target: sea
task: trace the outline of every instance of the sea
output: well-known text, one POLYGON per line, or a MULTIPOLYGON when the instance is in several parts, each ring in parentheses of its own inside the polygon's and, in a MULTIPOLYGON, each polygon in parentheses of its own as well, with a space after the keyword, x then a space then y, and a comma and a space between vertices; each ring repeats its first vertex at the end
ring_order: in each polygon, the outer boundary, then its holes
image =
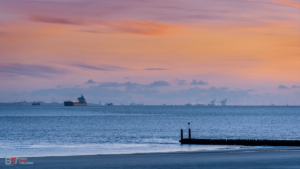
POLYGON ((192 138, 223 139, 300 139, 300 107, 296 106, 94 106, 78 107, 48 106, 44 105, 38 106, 30 106, 0 105, 0 158, 11 157, 30 157, 53 156, 91 155, 98 154, 122 154, 171 152, 223 150, 245 148, 250 148, 252 147, 234 146, 183 145, 179 144, 180 136, 180 130, 184 128, 184 137, 188 137, 188 129, 190 126, 192 138))

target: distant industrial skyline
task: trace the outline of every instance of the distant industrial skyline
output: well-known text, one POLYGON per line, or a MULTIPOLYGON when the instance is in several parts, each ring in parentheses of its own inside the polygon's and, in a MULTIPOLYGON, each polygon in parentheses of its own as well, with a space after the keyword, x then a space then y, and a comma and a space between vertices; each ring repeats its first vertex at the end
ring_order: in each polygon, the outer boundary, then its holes
POLYGON ((287 105, 300 104, 300 80, 297 76, 300 71, 300 14, 300 2, 296 0, 238 0, 234 1, 188 0, 166 0, 162 1, 118 0, 107 1, 101 0, 50 0, 11 0, 0 2, 0 102, 35 101, 50 102, 54 101, 61 102, 69 98, 74 100, 82 94, 90 101, 94 103, 103 102, 123 103, 168 104, 207 103, 214 99, 220 101, 226 98, 229 105, 264 104, 287 105))

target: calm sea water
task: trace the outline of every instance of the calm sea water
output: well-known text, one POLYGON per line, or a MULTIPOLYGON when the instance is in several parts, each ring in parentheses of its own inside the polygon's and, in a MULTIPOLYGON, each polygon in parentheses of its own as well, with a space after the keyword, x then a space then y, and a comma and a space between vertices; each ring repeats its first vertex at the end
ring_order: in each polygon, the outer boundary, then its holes
POLYGON ((180 134, 180 129, 185 129, 185 138, 187 136, 188 121, 191 123, 192 137, 197 138, 253 139, 300 139, 300 107, 294 107, 290 106, 282 107, 258 107, 234 106, 222 107, 218 106, 214 107, 162 106, 130 106, 68 107, 58 106, 54 107, 44 106, 0 106, 0 157, 17 156, 52 156, 71 155, 94 154, 108 154, 131 153, 154 152, 185 151, 236 148, 228 146, 201 146, 197 145, 191 146, 179 144, 180 134))

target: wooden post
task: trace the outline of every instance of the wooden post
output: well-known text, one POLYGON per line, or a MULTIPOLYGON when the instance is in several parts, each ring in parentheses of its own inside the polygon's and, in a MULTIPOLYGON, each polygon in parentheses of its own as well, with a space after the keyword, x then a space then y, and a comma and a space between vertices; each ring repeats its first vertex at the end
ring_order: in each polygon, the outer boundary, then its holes
POLYGON ((181 129, 181 140, 183 140, 183 129, 181 129))
POLYGON ((189 129, 189 139, 191 139, 191 129, 189 129))

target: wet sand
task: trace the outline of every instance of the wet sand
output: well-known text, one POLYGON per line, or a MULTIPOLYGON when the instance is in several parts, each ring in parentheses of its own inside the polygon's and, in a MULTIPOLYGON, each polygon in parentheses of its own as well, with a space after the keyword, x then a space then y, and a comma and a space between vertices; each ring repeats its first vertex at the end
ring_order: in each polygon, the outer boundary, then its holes
MULTIPOLYGON (((195 168, 199 168, 214 169, 219 168, 223 169, 232 168, 300 168, 300 147, 278 147, 274 148, 256 148, 246 149, 230 150, 210 151, 188 152, 166 153, 156 153, 134 154, 104 155, 73 156, 42 157, 31 157, 26 160, 35 163, 31 165, 16 165, 12 168, 48 169, 71 168, 93 168, 108 169, 113 168, 132 169, 136 169, 140 168, 145 169, 152 169, 156 168, 167 169, 173 169, 182 168, 186 169, 195 168)), ((0 168, 9 168, 13 166, 5 166, 4 160, 2 157, 0 164, 0 168)))

